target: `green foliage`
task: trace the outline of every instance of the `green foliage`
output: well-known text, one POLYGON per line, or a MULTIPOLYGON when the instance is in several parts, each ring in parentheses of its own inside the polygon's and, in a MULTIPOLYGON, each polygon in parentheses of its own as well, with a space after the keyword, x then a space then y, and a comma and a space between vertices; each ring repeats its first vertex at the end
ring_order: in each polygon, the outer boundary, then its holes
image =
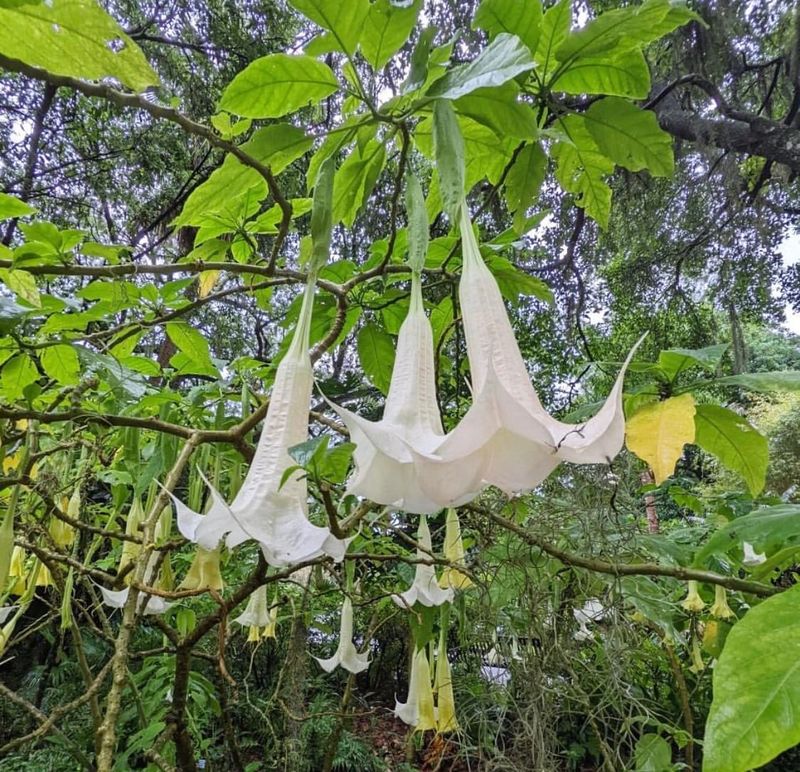
POLYGON ((731 631, 714 673, 714 698, 707 722, 703 772, 742 772, 764 765, 780 753, 800 741, 800 728, 794 718, 800 698, 800 674, 798 670, 800 639, 798 632, 800 605, 800 588, 795 588, 755 606, 731 631))

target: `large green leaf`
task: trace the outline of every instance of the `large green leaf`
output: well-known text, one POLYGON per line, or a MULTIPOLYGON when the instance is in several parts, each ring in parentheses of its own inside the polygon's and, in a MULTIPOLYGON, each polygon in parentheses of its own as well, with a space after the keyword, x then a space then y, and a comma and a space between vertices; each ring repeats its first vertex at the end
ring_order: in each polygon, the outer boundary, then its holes
POLYGON ((383 68, 389 60, 408 39, 415 24, 422 4, 421 0, 414 0, 410 4, 402 6, 389 0, 377 0, 371 4, 365 23, 360 45, 363 55, 375 70, 383 68))
POLYGON ((204 336, 187 322, 177 321, 166 323, 165 327, 168 335, 179 351, 187 356, 189 360, 205 369, 213 367, 210 357, 209 345, 204 336))
POLYGON ((529 49, 514 35, 501 33, 470 63, 457 66, 449 71, 429 89, 428 95, 448 99, 457 99, 477 89, 502 85, 516 76, 533 68, 534 62, 529 49))
POLYGON ((50 0, 50 2, 0 2, 0 54, 47 70, 55 74, 90 80, 112 77, 135 91, 143 91, 149 86, 158 84, 158 78, 135 43, 125 34, 117 22, 93 0, 50 0))
POLYGON ((580 29, 570 34, 558 48, 556 55, 557 59, 562 62, 580 56, 588 56, 607 52, 613 49, 617 51, 629 48, 640 47, 661 37, 697 16, 684 7, 673 5, 671 0, 648 0, 640 5, 606 11, 580 29))
POLYGON ((788 392, 800 390, 800 371, 775 371, 759 373, 745 373, 717 378, 709 383, 714 385, 739 386, 754 391, 767 393, 784 391, 788 392))
POLYGON ((546 11, 543 17, 541 34, 534 52, 534 59, 540 67, 536 72, 541 82, 546 82, 547 76, 552 75, 555 64, 555 52, 566 38, 569 32, 572 13, 571 0, 561 0, 546 11))
POLYGON ((731 629, 714 670, 713 681, 713 699, 706 725, 704 744, 703 772, 746 772, 764 765, 780 753, 800 742, 800 653, 800 587, 795 587, 761 603, 752 609, 731 629))
POLYGON ((327 65, 309 56, 277 53, 268 55, 255 60, 237 75, 224 91, 220 100, 220 108, 241 116, 253 118, 271 118, 283 116, 309 104, 317 102, 337 90, 339 85, 335 76, 327 65))
POLYGON ((764 488, 769 455, 767 439, 741 416, 726 408, 716 405, 697 405, 695 414, 696 444, 719 459, 723 466, 742 476, 746 483, 751 494, 755 496, 764 488))
POLYGON ((724 353, 729 348, 729 344, 718 344, 700 349, 688 349, 678 348, 661 351, 658 360, 658 367, 666 376, 669 380, 673 380, 681 372, 698 366, 711 371, 715 370, 719 364, 724 353))
POLYGON ((710 555, 727 553, 732 547, 741 545, 745 542, 751 543, 756 551, 771 554, 784 546, 800 542, 800 506, 787 504, 760 508, 742 517, 737 518, 716 531, 694 557, 695 565, 702 565, 710 555))
POLYGON ((611 204, 611 190, 604 178, 613 171, 614 165, 605 154, 601 152, 592 136, 588 131, 583 116, 571 115, 562 120, 561 124, 568 141, 556 143, 553 147, 552 154, 556 161, 556 177, 564 190, 576 195, 576 203, 603 227, 607 226, 611 204))
MULTIPOLYGON (((243 164, 232 155, 228 155, 221 166, 216 169, 205 182, 198 186, 187 199, 181 213, 175 221, 176 226, 203 224, 209 214, 229 213, 233 215, 240 211, 240 207, 265 198, 268 184, 257 170, 243 164)), ((257 160, 270 167, 274 174, 280 173, 287 165, 301 156, 312 146, 312 140, 300 129, 289 124, 281 123, 264 127, 255 132, 252 138, 242 145, 242 149, 257 160)))
POLYGON ((574 60, 551 84, 552 91, 561 91, 571 94, 598 94, 634 98, 645 98, 649 94, 651 82, 649 68, 642 52, 638 48, 601 55, 581 57, 574 60))
POLYGON ((383 167, 385 160, 385 151, 384 144, 378 140, 372 139, 362 146, 357 144, 336 173, 334 187, 334 222, 343 221, 348 227, 352 225, 356 217, 372 190, 383 167))
POLYGON ((0 220, 21 217, 35 213, 36 209, 12 195, 0 192, 0 220))
POLYGON ((594 103, 585 114, 586 125, 601 151, 616 163, 632 171, 649 170, 653 176, 669 176, 675 171, 671 136, 661 129, 653 112, 639 108, 627 101, 618 97, 608 97, 594 103))
POLYGON ((358 45, 365 22, 369 12, 369 0, 348 0, 344 2, 340 0, 290 0, 291 5, 321 27, 330 31, 335 39, 340 50, 350 55, 354 53, 358 45))
POLYGON ((357 339, 357 348, 360 362, 364 372, 372 383, 384 394, 388 393, 395 356, 395 343, 393 338, 374 323, 368 323, 359 331, 357 339))
POLYGON ((24 389, 39 378, 39 374, 33 361, 27 353, 20 353, 5 362, 0 373, 0 385, 6 397, 11 401, 19 399, 23 394, 24 389))
POLYGON ((433 128, 433 137, 440 192, 445 210, 454 223, 457 219, 457 214, 465 192, 465 150, 463 137, 456 117, 450 102, 439 101, 434 105, 433 128))
POLYGON ((514 224, 515 230, 519 231, 524 219, 525 211, 535 202, 544 179, 547 167, 547 157, 538 143, 526 144, 518 154, 513 164, 506 175, 504 186, 505 197, 509 210, 515 213, 514 224))
POLYGON ((530 139, 538 135, 536 115, 531 106, 518 101, 519 89, 513 81, 497 87, 478 89, 456 101, 455 106, 458 112, 465 115, 490 128, 501 138, 511 137, 530 139))
POLYGON ((58 344, 45 348, 42 352, 40 358, 42 367, 47 375, 61 384, 68 385, 77 383, 80 372, 80 365, 76 351, 70 344, 58 344))
POLYGON ((492 38, 502 33, 508 33, 518 36, 532 53, 536 50, 542 27, 542 7, 541 0, 526 0, 522 3, 518 0, 483 0, 475 13, 472 27, 486 30, 492 38))

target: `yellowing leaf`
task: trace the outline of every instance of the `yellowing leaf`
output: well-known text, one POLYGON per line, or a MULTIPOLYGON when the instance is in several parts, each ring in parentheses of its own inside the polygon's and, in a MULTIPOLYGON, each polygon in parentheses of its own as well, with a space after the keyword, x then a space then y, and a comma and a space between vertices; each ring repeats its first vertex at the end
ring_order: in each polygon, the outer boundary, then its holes
POLYGON ((688 393, 659 402, 647 405, 635 413, 628 421, 626 427, 626 442, 628 449, 650 465, 654 473, 655 481, 658 485, 672 475, 676 464, 682 453, 684 445, 695 440, 695 426, 694 417, 696 412, 694 398, 688 393))
POLYGON ((218 270, 208 270, 200 273, 199 278, 199 282, 198 293, 200 298, 204 298, 208 296, 215 286, 221 272, 218 270))

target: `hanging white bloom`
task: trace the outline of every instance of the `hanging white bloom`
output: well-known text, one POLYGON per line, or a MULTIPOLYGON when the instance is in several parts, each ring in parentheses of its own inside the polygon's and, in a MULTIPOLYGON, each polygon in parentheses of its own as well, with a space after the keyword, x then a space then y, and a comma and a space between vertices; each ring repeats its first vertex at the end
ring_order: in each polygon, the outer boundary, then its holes
POLYGON ((442 506, 464 504, 483 484, 493 484, 510 496, 536 487, 563 461, 578 463, 609 463, 621 450, 624 438, 624 416, 622 406, 622 390, 624 373, 638 343, 629 354, 605 403, 594 417, 581 424, 566 424, 555 419, 544 409, 532 384, 513 332, 497 282, 483 261, 464 203, 461 210, 461 226, 463 261, 459 295, 472 380, 473 404, 463 419, 435 450, 434 456, 440 464, 418 464, 421 487, 442 506))
MULTIPOLYGON (((137 610, 146 615, 164 614, 173 604, 158 596, 146 596, 145 592, 141 592, 137 601, 137 610)), ((128 587, 118 591, 109 590, 101 586, 99 586, 105 604, 113 608, 123 608, 127 602, 130 588, 128 587)))
POLYGON ((594 635, 590 629, 588 624, 600 622, 604 619, 606 612, 605 608, 599 599, 595 598, 589 598, 582 607, 573 609, 573 616, 579 625, 579 629, 573 635, 574 639, 580 641, 589 640, 593 640, 594 635))
POLYGON ((437 728, 436 714, 434 704, 430 670, 425 645, 414 652, 412 662, 407 700, 404 704, 396 700, 394 712, 397 717, 418 731, 423 731, 437 728))
POLYGON ((765 562, 767 556, 763 553, 757 553, 751 543, 747 542, 743 542, 743 564, 749 566, 757 565, 765 562))
POLYGON ((340 626, 340 636, 338 646, 334 655, 327 659, 313 657, 328 674, 339 666, 352 673, 356 674, 366 669, 369 665, 369 652, 359 654, 352 641, 353 631, 353 611, 352 602, 349 597, 345 596, 342 607, 340 626))
POLYGON ((303 473, 295 472, 281 485, 283 474, 294 463, 287 449, 303 442, 308 438, 308 413, 313 384, 313 373, 308 348, 315 283, 312 275, 307 284, 297 327, 288 350, 277 369, 271 398, 253 460, 243 484, 230 506, 210 484, 212 503, 207 516, 198 514, 176 499, 179 529, 186 538, 209 550, 215 549, 223 538, 230 549, 252 538, 259 541, 267 562, 274 566, 287 566, 326 554, 339 561, 343 558, 350 540, 336 539, 327 528, 314 525, 308 520, 307 486, 303 473))
MULTIPOLYGON (((452 587, 443 588, 439 586, 434 565, 417 563, 414 582, 410 588, 401 594, 393 595, 393 600, 400 606, 404 608, 411 608, 417 602, 428 607, 438 606, 453 600, 454 594, 452 587)), ((423 514, 420 520, 417 537, 418 542, 427 552, 417 548, 417 558, 429 559, 432 548, 431 537, 426 518, 423 514)))
POLYGON ((243 626, 249 628, 248 642, 255 642, 263 638, 275 638, 278 608, 277 604, 268 608, 267 587, 262 584, 250 595, 246 609, 234 621, 243 626))
POLYGON ((409 311, 399 331, 394 368, 382 418, 379 422, 369 421, 342 407, 330 404, 349 428, 351 440, 356 444, 354 459, 356 470, 348 485, 348 493, 364 497, 375 502, 418 514, 434 513, 442 508, 439 497, 429 495, 418 483, 418 464, 426 464, 425 456, 432 454, 444 438, 437 400, 432 329, 424 310, 419 272, 413 271, 409 311))

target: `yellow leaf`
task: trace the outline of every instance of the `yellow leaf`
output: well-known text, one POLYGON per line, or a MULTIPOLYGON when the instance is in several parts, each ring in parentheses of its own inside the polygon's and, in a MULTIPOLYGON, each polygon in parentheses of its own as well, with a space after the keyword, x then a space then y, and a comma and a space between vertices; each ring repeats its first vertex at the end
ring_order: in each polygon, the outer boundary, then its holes
POLYGON ((221 271, 217 270, 207 270, 200 273, 199 278, 199 285, 198 292, 200 298, 205 298, 211 293, 220 275, 221 271))
POLYGON ((695 437, 695 400, 690 394, 685 394, 647 405, 637 411, 626 423, 626 442, 628 449, 650 465, 653 471, 656 483, 659 484, 672 475, 676 464, 682 453, 684 445, 693 442, 695 437))

